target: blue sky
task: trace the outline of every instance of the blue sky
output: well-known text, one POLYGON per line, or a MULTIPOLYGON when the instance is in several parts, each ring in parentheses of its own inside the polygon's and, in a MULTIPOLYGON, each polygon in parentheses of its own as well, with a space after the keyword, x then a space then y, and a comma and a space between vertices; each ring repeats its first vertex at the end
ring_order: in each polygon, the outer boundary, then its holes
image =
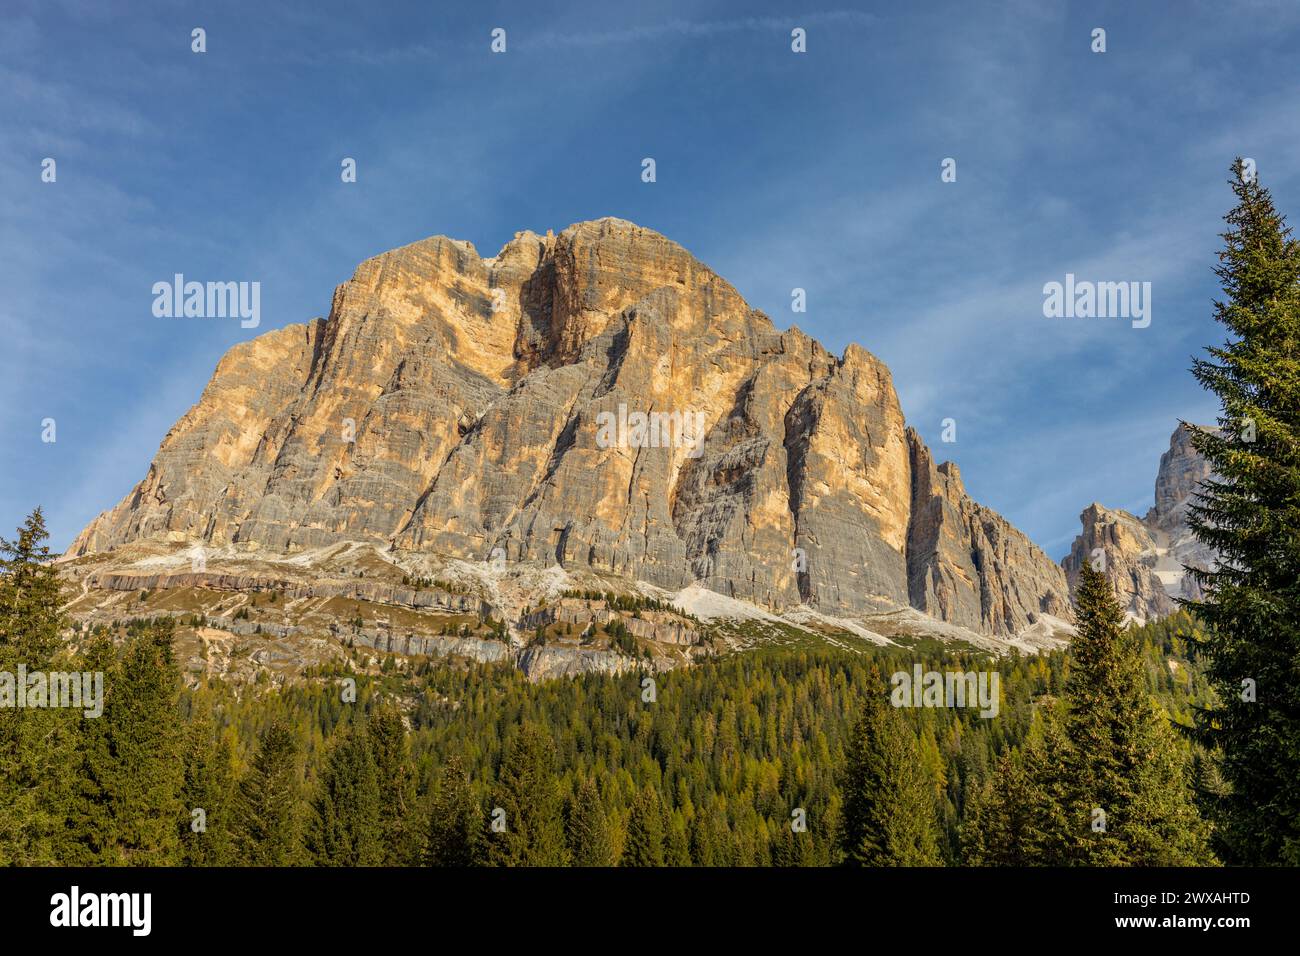
POLYGON ((1225 177, 1234 155, 1251 156, 1282 209, 1300 217, 1300 6, 1292 2, 1054 3, 969 4, 550 3, 411 4, 121 3, 8 0, 0 45, 0 145, 0 526, 12 529, 35 504, 44 505, 57 548, 139 481, 167 429, 193 404, 223 351, 253 334, 327 313, 332 292, 364 257, 433 234, 467 239, 488 256, 523 228, 541 232, 607 214, 630 219, 672 237, 722 274, 781 327, 796 323, 836 352, 857 341, 889 363, 907 416, 941 457, 958 461, 970 492, 1027 532, 1056 559, 1068 550, 1082 508, 1094 500, 1142 513, 1150 505, 1156 465, 1178 417, 1210 421, 1216 406, 1186 373, 1192 354, 1221 337, 1210 316, 1220 217, 1232 203, 1225 177), (151 286, 174 275, 261 282, 262 328, 246 331, 234 320, 177 322, 153 317, 151 286), (1044 319, 1042 286, 1070 272, 1088 280, 1152 282, 1152 322, 1044 319), (358 183, 340 183, 341 158, 357 159, 358 183), (791 288, 807 289, 808 313, 790 313, 791 288), (806 28, 808 53, 790 52, 790 29, 806 28), (492 28, 507 30, 507 53, 489 52, 492 28), (58 182, 41 183, 42 158, 57 159, 58 182), (192 28, 207 30, 207 53, 190 52, 192 28), (657 183, 640 181, 644 156, 657 159, 657 183), (957 159, 957 182, 939 181, 943 158, 957 159), (1090 52, 1092 28, 1107 30, 1107 52, 1090 52), (945 417, 957 419, 957 442, 939 441, 945 417), (57 442, 41 441, 42 419, 57 420, 57 442))

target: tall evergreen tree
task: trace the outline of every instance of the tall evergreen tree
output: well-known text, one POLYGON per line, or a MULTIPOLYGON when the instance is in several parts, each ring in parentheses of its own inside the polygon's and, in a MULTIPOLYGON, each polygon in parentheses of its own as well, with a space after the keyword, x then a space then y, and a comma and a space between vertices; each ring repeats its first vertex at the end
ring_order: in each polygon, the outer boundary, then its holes
POLYGON ((719 837, 719 826, 717 814, 707 810, 700 810, 692 821, 690 849, 693 863, 698 866, 709 867, 722 866, 726 864, 725 851, 719 847, 725 842, 719 837))
POLYGON ((369 715, 367 726, 377 775, 382 854, 382 863, 389 866, 410 865, 418 862, 420 849, 419 832, 415 822, 415 782, 411 765, 406 729, 401 715, 393 706, 381 706, 369 715))
MULTIPOLYGON (((75 712, 17 708, 13 699, 0 706, 0 865, 49 865, 57 862, 59 835, 65 820, 72 748, 81 714, 75 712)), ((0 669, 15 682, 4 693, 16 695, 19 664, 29 671, 46 671, 53 659, 65 621, 61 608, 60 585, 45 542, 48 537, 39 507, 25 521, 13 543, 0 537, 0 669)))
POLYGON ((482 865, 485 852, 482 808, 474 796, 470 783, 459 758, 452 757, 444 768, 432 801, 424 859, 425 865, 445 867, 465 867, 482 865))
POLYGON ((613 865, 613 848, 607 815, 599 794, 593 781, 588 778, 582 781, 568 806, 566 833, 572 865, 580 867, 608 867, 613 865))
POLYGON ((632 806, 620 865, 627 867, 660 867, 665 865, 665 829, 662 803, 656 790, 648 785, 641 789, 632 806))
POLYGON ((382 829, 380 821, 379 788, 374 758, 364 723, 349 726, 337 733, 327 755, 316 794, 312 801, 311 822, 306 832, 306 845, 317 865, 338 866, 371 866, 380 864, 383 857, 382 829))
POLYGON ((125 651, 118 660, 111 660, 111 649, 101 644, 90 652, 95 667, 104 669, 104 709, 101 717, 82 721, 79 791, 70 815, 75 862, 109 865, 171 865, 180 858, 179 824, 186 812, 181 800, 184 778, 179 702, 179 671, 174 658, 172 621, 147 622, 133 622, 129 627, 125 651))
POLYGON ((679 811, 671 810, 665 806, 664 820, 665 830, 665 865, 672 867, 684 867, 692 865, 689 844, 689 838, 686 821, 679 811))
POLYGON ((1176 738, 1167 718, 1157 710, 1147 691, 1138 649, 1124 628, 1124 614, 1105 575, 1087 563, 1081 570, 1076 593, 1076 635, 1070 645, 1070 670, 1064 693, 1066 734, 1064 828, 1060 835, 1059 862, 1092 865, 1189 865, 1210 862, 1206 828, 1192 801, 1190 754, 1176 738))
POLYGON ((1018 867, 1061 864, 1063 835, 1070 829, 1066 821, 1065 736, 1057 708, 1048 705, 1033 726, 1024 746, 1004 754, 993 771, 971 795, 961 829, 962 860, 966 865, 1018 867))
POLYGON ((1204 647, 1222 706, 1197 719, 1202 738, 1222 751, 1224 776, 1231 789, 1223 802, 1222 833, 1231 862, 1300 865, 1300 617, 1300 247, 1268 192, 1238 159, 1230 182, 1238 204, 1227 214, 1218 274, 1226 298, 1215 303, 1215 318, 1228 331, 1229 340, 1193 363, 1193 375, 1222 401, 1218 431, 1195 429, 1191 442, 1214 470, 1188 515, 1193 533, 1221 556, 1216 569, 1188 569, 1203 588, 1203 599, 1191 606, 1209 628, 1204 647))
POLYGON ((183 864, 191 866, 221 866, 233 863, 232 822, 235 784, 232 746, 229 737, 216 731, 208 715, 193 716, 186 730, 182 800, 185 813, 181 821, 181 847, 183 864))
POLYGON ((866 694, 861 715, 849 742, 842 781, 843 805, 839 842, 846 864, 857 866, 930 866, 942 864, 938 848, 938 822, 933 782, 924 773, 916 738, 896 709, 886 705, 883 692, 866 694))
POLYGON ((493 811, 504 810, 504 831, 491 833, 488 838, 488 856, 490 864, 501 866, 562 866, 566 861, 562 807, 555 766, 555 744, 549 733, 534 724, 525 724, 516 735, 502 765, 493 799, 493 811))
POLYGON ((236 802, 235 841, 238 858, 246 865, 267 866, 290 866, 303 864, 302 827, 299 805, 302 789, 297 742, 285 723, 277 720, 260 735, 258 748, 248 772, 240 782, 236 802))
POLYGON ((45 670, 60 643, 60 632, 66 621, 60 610, 61 586, 48 546, 44 543, 48 538, 42 510, 38 507, 26 519, 13 542, 0 536, 0 661, 9 664, 23 663, 28 670, 45 670))

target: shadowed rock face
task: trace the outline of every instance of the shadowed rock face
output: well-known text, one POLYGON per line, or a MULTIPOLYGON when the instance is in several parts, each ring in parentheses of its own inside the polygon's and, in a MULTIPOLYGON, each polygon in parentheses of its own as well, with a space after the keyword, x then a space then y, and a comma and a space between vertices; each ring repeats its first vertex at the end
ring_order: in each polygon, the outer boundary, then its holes
POLYGON ((1168 531, 1176 531, 1186 527, 1186 512, 1201 482, 1212 475, 1210 465, 1191 445, 1191 429, 1180 425, 1172 434, 1168 451, 1162 454, 1156 480, 1154 504, 1144 519, 1146 523, 1168 531))
POLYGON ((1093 503, 1081 513, 1082 533, 1075 539, 1070 553, 1062 562, 1072 589, 1077 587, 1079 572, 1085 562, 1103 560, 1102 570, 1114 589, 1121 605, 1133 617, 1143 620, 1165 616, 1176 608, 1156 569, 1162 558, 1162 532, 1127 512, 1093 503))
POLYGON ((1082 532, 1075 540, 1070 553, 1062 562, 1072 590, 1076 585, 1080 567, 1100 550, 1105 556, 1105 573, 1127 611, 1134 617, 1144 620, 1167 615, 1176 609, 1176 598, 1198 599, 1201 595, 1198 584, 1183 571, 1184 565, 1209 569, 1215 561, 1215 554, 1192 535, 1185 515, 1201 481, 1211 476, 1209 464, 1191 447, 1189 428, 1179 425, 1171 437, 1169 450, 1162 455, 1156 479, 1154 507, 1141 519, 1125 511, 1092 504, 1081 514, 1082 532))
POLYGON ((998 514, 974 502, 966 493, 956 464, 949 462, 935 466, 930 453, 913 429, 907 431, 912 457, 913 492, 909 542, 909 596, 911 605, 945 621, 987 633, 1006 633, 1036 620, 1038 611, 1068 619, 1069 608, 1060 567, 1041 561, 1044 553, 998 514))
POLYGON ((838 358, 795 327, 781 332, 719 276, 665 237, 622 220, 608 219, 574 225, 557 235, 518 234, 494 259, 481 259, 470 244, 437 236, 369 259, 336 291, 329 318, 268 333, 227 352, 197 404, 170 430, 146 476, 119 505, 88 525, 68 553, 102 552, 141 539, 206 542, 284 554, 344 541, 373 541, 403 552, 430 552, 480 560, 501 548, 508 560, 585 567, 674 589, 693 583, 769 607, 807 604, 844 613, 908 603, 938 618, 990 633, 1015 632, 1044 612, 1062 616, 1068 606, 1063 571, 1005 520, 969 499, 952 465, 933 465, 930 452, 905 425, 888 368, 857 345, 838 358), (639 434, 636 414, 667 416, 639 434), (680 425, 699 419, 702 439, 680 425))

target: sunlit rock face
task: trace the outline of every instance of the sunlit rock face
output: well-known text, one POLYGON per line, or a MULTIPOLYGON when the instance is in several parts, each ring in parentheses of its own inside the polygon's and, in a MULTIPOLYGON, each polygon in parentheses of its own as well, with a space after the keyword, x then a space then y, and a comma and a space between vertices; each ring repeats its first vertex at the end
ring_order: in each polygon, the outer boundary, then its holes
POLYGON ((1201 595, 1197 582, 1184 570, 1184 566, 1207 569, 1213 566, 1216 554, 1193 536, 1187 522, 1187 511, 1201 482, 1212 475, 1208 464, 1191 445, 1191 430, 1180 424, 1171 437, 1169 450, 1161 456, 1155 486, 1154 505, 1143 518, 1095 503, 1081 513, 1082 531, 1063 563, 1071 588, 1075 588, 1081 564, 1098 558, 1126 611, 1135 619, 1146 620, 1167 615, 1177 608, 1175 598, 1198 599, 1201 595))
POLYGON ((693 584, 772 608, 803 604, 844 613, 907 604, 941 620, 989 633, 1010 633, 1069 608, 1064 572, 1010 523, 968 498, 953 464, 939 464, 906 426, 888 368, 856 344, 837 357, 795 327, 781 332, 722 278, 669 239, 626 221, 602 218, 544 236, 521 232, 492 259, 482 259, 469 243, 434 237, 369 259, 336 291, 328 318, 282 328, 237 346, 224 356, 198 402, 168 433, 145 477, 118 506, 95 519, 69 549, 74 557, 148 539, 199 543, 287 555, 343 541, 372 542, 400 554, 426 553, 584 568, 673 589, 693 584))

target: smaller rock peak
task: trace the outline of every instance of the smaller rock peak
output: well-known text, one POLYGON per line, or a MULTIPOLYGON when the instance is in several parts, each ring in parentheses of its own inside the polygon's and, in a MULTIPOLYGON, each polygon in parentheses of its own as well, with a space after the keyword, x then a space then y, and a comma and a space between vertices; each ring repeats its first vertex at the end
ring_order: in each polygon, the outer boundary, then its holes
POLYGON ((840 360, 841 366, 864 366, 881 369, 887 373, 887 368, 880 359, 866 348, 856 343, 850 343, 845 348, 840 360))
POLYGON ((591 220, 580 221, 570 225, 563 230, 564 234, 583 230, 597 230, 611 232, 655 232, 632 221, 612 216, 606 216, 591 220))
POLYGON ((955 486, 955 489, 965 493, 964 484, 959 467, 954 461, 945 461, 936 467, 937 472, 951 484, 955 486))

